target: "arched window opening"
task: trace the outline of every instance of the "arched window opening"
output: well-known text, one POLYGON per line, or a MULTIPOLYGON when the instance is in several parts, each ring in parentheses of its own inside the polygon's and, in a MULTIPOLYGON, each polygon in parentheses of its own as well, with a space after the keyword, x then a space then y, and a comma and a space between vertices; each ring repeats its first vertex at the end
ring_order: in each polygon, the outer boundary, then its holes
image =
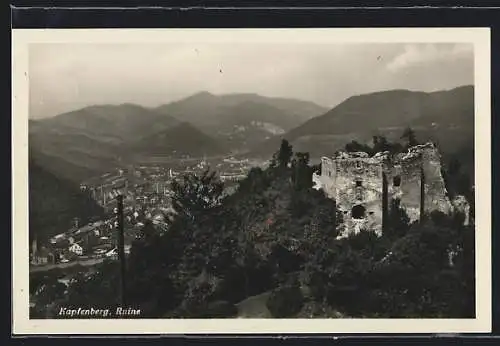
POLYGON ((351 213, 352 218, 357 219, 363 219, 365 216, 365 207, 364 207, 361 205, 356 205, 352 208, 351 213))
POLYGON ((400 176, 397 176, 393 177, 393 186, 395 187, 399 187, 401 184, 401 178, 400 176))
POLYGON ((356 187, 362 187, 362 181, 358 179, 358 180, 355 181, 356 187))

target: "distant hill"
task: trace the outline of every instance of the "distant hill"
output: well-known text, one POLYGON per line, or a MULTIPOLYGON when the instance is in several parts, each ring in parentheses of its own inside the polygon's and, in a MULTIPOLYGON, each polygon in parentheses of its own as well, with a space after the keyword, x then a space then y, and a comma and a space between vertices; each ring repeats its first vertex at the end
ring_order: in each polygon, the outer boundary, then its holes
POLYGON ((116 106, 108 105, 86 107, 80 110, 66 113, 50 118, 29 122, 29 145, 33 155, 38 158, 38 163, 47 170, 74 181, 79 181, 96 174, 100 174, 119 165, 128 160, 130 154, 128 150, 129 143, 136 142, 148 137, 156 133, 181 123, 176 119, 143 107, 131 104, 124 104, 116 106))
POLYGON ((264 97, 256 94, 240 94, 214 95, 207 92, 201 92, 176 102, 161 106, 155 110, 160 113, 174 117, 179 120, 188 122, 199 128, 206 133, 224 141, 232 148, 245 148, 249 145, 253 145, 274 135, 283 133, 311 118, 325 112, 326 109, 311 102, 292 99, 264 97))
POLYGON ((29 216, 30 240, 35 234, 39 241, 45 241, 50 237, 54 235, 68 230, 72 225, 73 219, 77 216, 80 220, 80 224, 87 222, 93 216, 100 216, 103 212, 100 206, 89 196, 79 190, 79 186, 65 179, 59 177, 41 167, 33 158, 30 158, 29 165, 29 216))
POLYGON ((449 90, 430 93, 397 90, 381 92, 351 97, 323 115, 312 119, 286 134, 292 138, 296 138, 306 135, 344 134, 348 133, 368 131, 375 129, 389 129, 393 127, 413 125, 429 126, 434 123, 449 127, 457 121, 457 126, 465 125, 464 122, 473 123, 474 98, 472 85, 449 90))
POLYGON ((128 103, 119 105, 98 105, 86 107, 82 109, 35 121, 32 121, 30 130, 34 134, 47 134, 56 135, 60 134, 69 135, 84 135, 90 138, 111 144, 120 144, 130 140, 134 140, 151 134, 161 129, 169 128, 179 123, 176 119, 156 112, 150 109, 137 105, 128 103))
POLYGON ((158 132, 142 139, 129 145, 128 149, 136 155, 151 155, 179 157, 188 155, 196 157, 218 155, 227 152, 227 149, 215 140, 188 123, 183 122, 175 126, 158 132))
POLYGON ((370 142, 373 135, 380 134, 391 140, 399 139, 404 129, 409 126, 415 130, 417 136, 421 141, 430 140, 436 141, 445 153, 468 152, 469 158, 474 148, 474 91, 473 86, 463 86, 451 90, 427 93, 404 90, 392 90, 356 96, 351 97, 329 111, 322 115, 311 119, 283 135, 275 137, 254 147, 250 155, 267 157, 271 155, 270 149, 278 148, 281 138, 286 138, 294 145, 294 149, 298 151, 308 151, 314 157, 330 154, 339 149, 352 140, 356 140, 360 142, 370 142))

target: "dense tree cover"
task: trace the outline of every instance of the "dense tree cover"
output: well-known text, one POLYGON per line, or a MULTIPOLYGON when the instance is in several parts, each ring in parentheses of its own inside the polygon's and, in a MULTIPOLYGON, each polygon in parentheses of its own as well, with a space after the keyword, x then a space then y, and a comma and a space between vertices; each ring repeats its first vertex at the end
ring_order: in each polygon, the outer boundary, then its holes
POLYGON ((346 144, 344 149, 348 152, 363 152, 368 153, 371 157, 377 153, 387 151, 393 154, 396 154, 404 151, 413 146, 420 144, 416 137, 415 131, 410 128, 406 128, 400 138, 403 140, 403 144, 399 142, 389 142, 386 137, 378 135, 374 135, 372 138, 372 145, 360 143, 354 140, 346 144))
POLYGON ((335 307, 350 316, 367 317, 470 317, 474 315, 474 285, 473 230, 471 226, 466 227, 444 215, 435 215, 424 222, 409 225, 406 234, 400 236, 384 235, 380 238, 369 232, 353 236, 325 247, 318 248, 315 259, 308 264, 308 278, 309 286, 315 289, 313 293, 316 299, 335 307))
POLYGON ((29 167, 29 231, 30 243, 36 238, 40 244, 47 244, 49 238, 59 233, 65 232, 73 226, 75 216, 79 217, 80 225, 90 221, 92 216, 99 217, 103 215, 103 210, 92 198, 88 192, 83 192, 70 181, 60 178, 38 165, 34 160, 30 158, 29 167))
MULTIPOLYGON (((169 216, 166 231, 148 222, 144 227, 143 234, 133 245, 127 264, 127 297, 130 305, 143 311, 141 317, 234 317, 239 313, 235 304, 250 296, 272 291, 266 306, 275 317, 304 315, 306 309, 312 309, 315 316, 332 316, 341 313, 345 316, 376 317, 414 316, 419 317, 461 317, 474 315, 474 226, 463 226, 459 215, 450 216, 434 213, 418 223, 409 224, 409 219, 397 201, 392 201, 389 224, 381 238, 369 230, 345 239, 337 239, 343 216, 338 212, 334 201, 326 197, 323 192, 312 189, 310 183, 312 171, 307 153, 294 153, 289 143, 285 141, 274 156, 275 160, 268 169, 253 168, 231 196, 222 196, 222 184, 210 169, 200 176, 189 175, 172 184, 174 213, 169 216)), ((108 263, 98 268, 94 275, 76 277, 68 289, 65 305, 83 305, 116 304, 119 296, 119 273, 116 263, 108 263)), ((380 147, 391 145, 383 139, 376 139, 380 147)))
POLYGON ((465 196, 468 202, 473 206, 474 200, 474 195, 473 191, 471 187, 474 182, 470 174, 465 171, 458 157, 456 156, 451 156, 445 163, 442 168, 442 174, 446 184, 447 189, 450 193, 450 197, 456 197, 457 195, 461 195, 465 196))
MULTIPOLYGON (((348 152, 364 152, 372 156, 379 152, 383 152, 387 151, 393 154, 399 153, 408 148, 408 144, 405 146, 398 142, 390 142, 383 136, 376 135, 372 137, 372 145, 364 144, 358 142, 354 140, 346 144, 344 149, 348 152)), ((416 144, 416 140, 412 139, 414 140, 416 144)))

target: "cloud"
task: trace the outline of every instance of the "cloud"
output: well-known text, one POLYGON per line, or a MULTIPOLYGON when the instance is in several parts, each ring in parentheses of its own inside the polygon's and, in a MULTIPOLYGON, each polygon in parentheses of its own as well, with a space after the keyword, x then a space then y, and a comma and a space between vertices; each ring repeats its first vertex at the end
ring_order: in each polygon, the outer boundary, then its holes
POLYGON ((445 62, 449 63, 459 59, 468 58, 472 58, 473 54, 473 46, 470 44, 413 44, 409 45, 406 45, 402 53, 398 55, 391 61, 387 65, 387 69, 392 72, 396 72, 403 69, 425 64, 434 63, 445 62))

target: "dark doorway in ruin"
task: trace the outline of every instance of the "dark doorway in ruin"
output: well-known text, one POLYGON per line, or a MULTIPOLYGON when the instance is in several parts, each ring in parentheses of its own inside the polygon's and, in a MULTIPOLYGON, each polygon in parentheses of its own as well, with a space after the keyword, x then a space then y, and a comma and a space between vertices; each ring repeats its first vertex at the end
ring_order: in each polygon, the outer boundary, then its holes
POLYGON ((399 187, 401 184, 401 178, 400 176, 397 176, 393 177, 393 186, 395 187, 399 187))
POLYGON ((365 216, 366 208, 361 205, 356 205, 352 208, 351 213, 352 218, 357 219, 363 219, 365 216))
POLYGON ((362 181, 358 179, 358 180, 355 181, 356 187, 362 187, 362 181))

